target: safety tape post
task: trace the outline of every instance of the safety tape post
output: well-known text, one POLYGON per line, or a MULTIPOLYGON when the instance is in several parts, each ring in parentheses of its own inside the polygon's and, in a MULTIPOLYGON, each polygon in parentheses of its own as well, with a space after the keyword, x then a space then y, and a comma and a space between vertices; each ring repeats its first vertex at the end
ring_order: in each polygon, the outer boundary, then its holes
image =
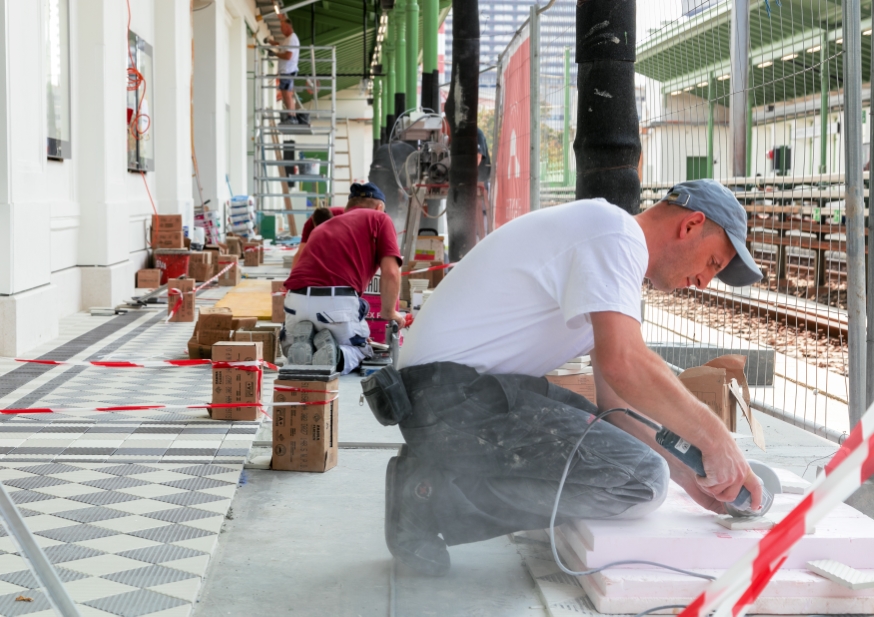
POLYGON ((713 582, 681 613, 680 617, 704 617, 712 612, 716 617, 745 615, 767 584, 784 563, 790 550, 809 530, 814 528, 833 509, 853 494, 874 472, 874 405, 872 405, 825 468, 825 472, 814 481, 808 493, 796 507, 770 530, 760 541, 728 570, 713 582))
POLYGON ((76 362, 36 359, 8 358, 0 357, 0 360, 7 360, 22 363, 29 363, 54 366, 77 366, 111 368, 145 368, 149 369, 160 368, 182 368, 196 366, 212 366, 218 368, 239 368, 252 366, 256 367, 261 366, 273 371, 278 371, 278 366, 265 360, 222 362, 205 359, 152 360, 142 361, 100 361, 76 362))

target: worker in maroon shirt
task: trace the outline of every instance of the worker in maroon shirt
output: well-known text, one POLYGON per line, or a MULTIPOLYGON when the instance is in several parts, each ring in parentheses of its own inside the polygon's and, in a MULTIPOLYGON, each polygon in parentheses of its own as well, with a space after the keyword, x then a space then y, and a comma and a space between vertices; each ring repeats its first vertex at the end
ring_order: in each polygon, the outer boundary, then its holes
MULTIPOLYGON (((301 240, 297 251, 294 256, 292 264, 292 269, 296 266, 309 240, 310 235, 317 225, 325 220, 319 220, 317 209, 307 220, 303 228, 301 235, 301 240)), ((326 209, 332 216, 327 218, 332 218, 341 215, 345 212, 345 207, 330 207, 326 209)))
POLYGON ((370 333, 365 318, 369 310, 368 304, 360 297, 378 270, 380 270, 381 318, 396 321, 402 328, 405 319, 396 309, 400 288, 400 268, 402 260, 392 219, 384 213, 385 197, 375 184, 352 184, 349 200, 342 216, 333 217, 316 227, 309 236, 306 248, 284 285, 288 291, 284 302, 286 319, 282 344, 284 353, 291 364, 331 365, 346 374, 359 366, 362 360, 373 353, 366 340, 370 333))

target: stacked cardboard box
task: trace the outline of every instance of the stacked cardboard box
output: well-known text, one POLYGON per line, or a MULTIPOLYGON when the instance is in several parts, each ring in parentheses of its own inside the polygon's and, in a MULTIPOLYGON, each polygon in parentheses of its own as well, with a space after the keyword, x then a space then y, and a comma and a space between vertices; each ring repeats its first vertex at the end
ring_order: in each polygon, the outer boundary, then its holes
POLYGON ((203 251, 209 252, 211 255, 212 270, 211 277, 216 275, 219 271, 218 262, 219 256, 228 254, 227 247, 224 243, 220 243, 216 244, 206 244, 203 251))
POLYGON ((161 270, 157 269, 140 269, 136 275, 136 287, 146 289, 154 289, 160 286, 161 270))
POLYGON ((278 470, 317 472, 324 472, 336 466, 338 455, 338 419, 339 401, 337 397, 339 386, 338 374, 322 376, 302 375, 284 375, 274 382, 274 402, 293 402, 322 403, 299 406, 278 406, 273 409, 273 451, 272 468, 278 470), (295 391, 283 391, 281 387, 297 389, 295 391))
POLYGON ((238 257, 242 257, 243 253, 243 239, 239 237, 228 234, 226 238, 227 250, 228 254, 237 256, 238 257))
POLYGON ((217 271, 221 271, 230 264, 235 265, 219 277, 218 282, 219 286, 235 286, 240 284, 241 280, 241 270, 239 266, 239 257, 236 255, 219 255, 218 260, 218 266, 217 271))
MULTIPOLYGON (((260 367, 236 367, 234 368, 213 368, 213 403, 260 403, 262 380, 262 373, 260 367)), ((240 362, 261 360, 263 356, 261 342, 235 342, 217 342, 213 347, 213 362, 240 362)), ((241 407, 224 407, 210 410, 211 418, 218 420, 235 420, 250 421, 257 420, 261 412, 259 406, 245 406, 241 407)))
POLYGON ((244 242, 243 247, 243 251, 244 265, 248 267, 252 267, 260 265, 264 263, 264 250, 262 242, 256 242, 244 242))
POLYGON ((195 251, 190 253, 189 274, 196 282, 204 282, 210 279, 213 275, 213 251, 195 251))
POLYGON ((180 291, 182 302, 180 307, 169 321, 174 322, 193 322, 195 315, 195 280, 188 278, 183 279, 168 279, 168 315, 172 312, 178 302, 180 295, 170 291, 175 289, 180 291))
MULTIPOLYGON (((402 276, 400 295, 400 300, 409 303, 411 300, 411 295, 409 281, 411 279, 427 279, 429 282, 428 288, 433 289, 442 281, 446 273, 446 269, 439 269, 433 271, 410 275, 402 276)), ((442 259, 438 261, 415 261, 408 265, 403 266, 402 271, 407 272, 414 270, 418 270, 440 265, 444 263, 442 259)))
POLYGON ((440 236, 418 236, 417 239, 414 259, 418 261, 437 261, 443 264, 444 258, 444 237, 440 236))
POLYGON ((158 248, 181 249, 185 248, 184 237, 182 226, 182 215, 156 215, 152 216, 152 229, 151 240, 152 248, 158 248))
POLYGON ((596 404, 596 391, 593 371, 589 356, 582 356, 573 359, 559 368, 547 374, 546 378, 549 382, 583 396, 591 402, 596 404))
POLYGON ((212 359, 212 346, 218 342, 233 341, 235 332, 239 330, 255 330, 257 326, 257 318, 233 318, 231 308, 202 307, 199 312, 199 317, 197 321, 191 338, 188 343, 188 350, 190 359, 212 359))
POLYGON ((275 323, 285 324, 285 317, 284 304, 286 291, 287 291, 284 285, 284 281, 274 281, 271 282, 272 304, 272 312, 271 321, 275 323))
POLYGON ((279 351, 279 335, 280 327, 272 325, 264 327, 256 326, 252 328, 239 329, 234 332, 233 340, 245 342, 259 342, 263 344, 264 359, 270 362, 274 362, 279 351))

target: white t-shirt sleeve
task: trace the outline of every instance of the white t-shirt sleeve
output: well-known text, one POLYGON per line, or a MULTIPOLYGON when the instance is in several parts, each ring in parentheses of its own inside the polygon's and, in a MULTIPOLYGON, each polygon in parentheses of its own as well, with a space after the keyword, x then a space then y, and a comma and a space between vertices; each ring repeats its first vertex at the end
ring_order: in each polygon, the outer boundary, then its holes
POLYGON ((602 235, 577 245, 566 251, 544 270, 546 289, 558 303, 568 328, 575 329, 588 322, 590 313, 609 311, 622 313, 640 321, 640 293, 648 258, 646 247, 637 239, 621 232, 615 232, 602 235))

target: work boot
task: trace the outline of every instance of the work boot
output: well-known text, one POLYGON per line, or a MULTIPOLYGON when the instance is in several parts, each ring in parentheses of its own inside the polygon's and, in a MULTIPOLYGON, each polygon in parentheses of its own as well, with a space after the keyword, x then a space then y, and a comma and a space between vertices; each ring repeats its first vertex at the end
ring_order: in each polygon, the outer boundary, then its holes
POLYGON ((291 345, 288 351, 288 359, 291 364, 302 365, 308 365, 312 364, 314 350, 313 345, 313 340, 315 332, 314 324, 310 321, 305 320, 296 323, 288 334, 291 340, 291 345))
POLYGON ((435 498, 431 481, 428 477, 427 468, 418 460, 407 455, 407 450, 405 445, 400 454, 389 461, 386 474, 386 497, 385 534, 387 547, 395 558, 419 574, 430 576, 445 576, 450 567, 450 557, 444 540, 440 538, 430 502, 435 498))
POLYGON ((318 332, 313 339, 313 344, 316 350, 312 358, 312 365, 337 367, 338 361, 338 351, 337 344, 332 334, 329 330, 325 329, 318 332))

